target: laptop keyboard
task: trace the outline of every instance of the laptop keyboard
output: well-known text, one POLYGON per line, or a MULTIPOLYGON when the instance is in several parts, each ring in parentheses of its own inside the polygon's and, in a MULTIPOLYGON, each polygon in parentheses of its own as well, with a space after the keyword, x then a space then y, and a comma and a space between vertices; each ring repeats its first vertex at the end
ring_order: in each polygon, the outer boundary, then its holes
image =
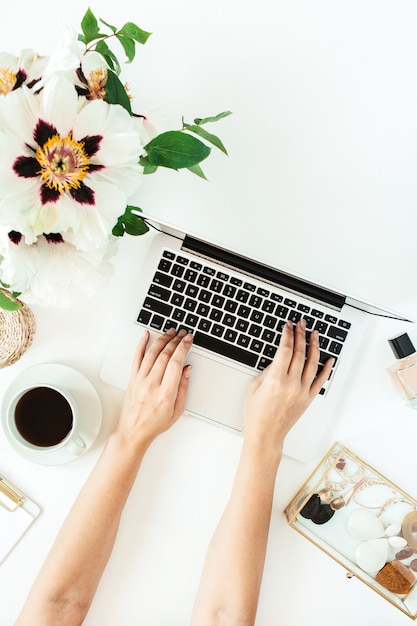
MULTIPOLYGON (((204 348, 259 371, 265 369, 271 362, 276 352, 285 322, 291 321, 295 324, 303 317, 306 321, 307 344, 311 330, 318 330, 320 347, 320 368, 330 357, 335 359, 332 374, 340 356, 351 324, 317 305, 309 305, 289 293, 279 291, 272 286, 262 284, 250 277, 244 277, 205 261, 201 261, 186 253, 164 249, 151 284, 136 321, 151 329, 163 332, 174 326, 177 330, 184 328, 194 336, 194 345, 204 348)), ((328 383, 321 391, 322 395, 326 393, 328 383)))

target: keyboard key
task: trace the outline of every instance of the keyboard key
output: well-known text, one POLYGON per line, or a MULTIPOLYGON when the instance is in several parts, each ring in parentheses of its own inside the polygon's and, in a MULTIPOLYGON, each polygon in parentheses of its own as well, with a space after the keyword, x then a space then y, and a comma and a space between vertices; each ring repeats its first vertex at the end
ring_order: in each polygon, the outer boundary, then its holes
POLYGON ((266 315, 263 322, 264 326, 268 328, 269 329, 274 329, 277 323, 277 319, 275 317, 268 315, 266 315))
POLYGON ((223 313, 220 309, 212 309, 209 316, 213 321, 217 321, 218 322, 222 319, 223 313))
POLYGON ((306 328, 308 329, 312 329, 314 325, 315 321, 316 320, 312 317, 307 315, 304 315, 303 318, 306 322, 306 328))
POLYGON ((262 303, 262 299, 261 297, 256 295, 252 295, 249 300, 249 305, 255 308, 259 308, 260 307, 262 303))
POLYGON ((347 331, 336 327, 335 326, 331 326, 328 331, 327 335, 332 338, 342 342, 346 341, 345 340, 347 335, 347 331))
POLYGON ((143 304, 143 308, 147 309, 165 316, 169 317, 172 311, 173 307, 170 305, 160 300, 156 300, 147 296, 143 304))
POLYGON ((272 344, 274 340, 275 336, 275 332, 272 331, 265 328, 262 333, 262 335, 261 337, 265 342, 270 343, 272 344))
POLYGON ((229 298, 233 298, 236 292, 236 287, 233 286, 228 283, 224 286, 223 292, 222 292, 225 297, 229 298))
POLYGON ((202 265, 200 263, 193 261, 191 261, 190 266, 190 268, 194 270, 199 271, 202 269, 202 265))
POLYGON ((173 282, 173 278, 170 276, 161 272, 156 272, 153 279, 153 283, 155 283, 169 288, 173 282))
POLYGON ((251 324, 249 328, 249 334, 253 337, 258 337, 260 336, 262 331, 262 327, 256 324, 251 324))
POLYGON ((197 307, 196 313, 201 316, 203 317, 207 317, 209 313, 210 309, 210 307, 209 306, 205 304, 199 303, 197 307))
POLYGON ((172 315, 173 319, 179 322, 182 322, 184 319, 185 315, 185 311, 184 311, 180 309, 176 308, 173 313, 172 315))
POLYGON ((267 313, 273 313, 274 309, 275 311, 276 304, 271 300, 265 300, 262 305, 262 310, 267 313))
POLYGON ((163 332, 167 332, 170 328, 177 328, 177 324, 172 320, 166 320, 165 324, 163 328, 163 332))
POLYGON ((277 347, 269 345, 266 345, 263 351, 263 354, 267 357, 273 359, 276 353, 277 349, 277 347))
POLYGON ((288 320, 294 323, 295 324, 301 319, 302 315, 300 312, 293 310, 291 310, 288 316, 288 320))
POLYGON ((190 298, 186 298, 183 305, 185 310, 194 312, 198 302, 190 298))
POLYGON ((198 297, 199 300, 206 303, 210 302, 211 296, 212 296, 211 292, 208 291, 204 289, 201 289, 199 294, 198 297))
POLYGON ((337 319, 336 317, 332 315, 326 314, 324 319, 331 324, 336 324, 338 320, 337 319))
POLYGON ((249 322, 243 319, 238 319, 235 328, 241 332, 246 332, 249 325, 249 322))
POLYGON ((319 362, 324 365, 329 358, 334 358, 335 360, 334 366, 336 364, 337 358, 335 355, 326 353, 326 352, 320 350, 320 357, 319 362))
POLYGON ((221 337, 223 334, 225 329, 224 328, 224 327, 218 324, 214 324, 211 331, 211 334, 217 337, 221 337))
POLYGON ((263 288, 259 287, 257 289, 257 293, 264 298, 268 298, 270 293, 269 291, 263 288))
POLYGON ((203 331, 205 332, 209 332, 212 325, 212 321, 211 323, 210 321, 205 319, 201 319, 198 325, 198 328, 203 331))
POLYGON ((185 322, 184 322, 187 326, 194 327, 196 326, 199 318, 198 317, 198 316, 192 313, 189 313, 185 319, 185 322))
POLYGON ((320 335, 319 338, 319 345, 321 349, 326 350, 326 349, 329 344, 329 340, 328 338, 323 336, 324 335, 320 335))
POLYGON ((303 313, 309 313, 310 311, 310 307, 304 304, 300 304, 302 303, 298 304, 297 309, 303 313))
POLYGON ((237 311, 237 313, 240 317, 244 318, 248 318, 251 310, 250 309, 249 307, 242 305, 240 305, 237 311))
POLYGON ((164 250, 162 255, 163 257, 168 259, 173 260, 175 259, 175 253, 172 252, 167 250, 164 250))
POLYGON ((148 310, 142 309, 141 310, 138 316, 137 321, 142 324, 147 325, 152 315, 152 312, 148 310))
POLYGON ((247 335, 241 334, 240 333, 238 340, 237 339, 237 344, 245 348, 247 348, 248 347, 250 343, 250 339, 247 335))
POLYGON ((229 275, 224 273, 220 271, 218 271, 216 275, 217 278, 222 281, 228 281, 229 277, 229 275))
POLYGON ((161 330, 165 320, 162 316, 154 314, 151 321, 149 325, 152 328, 156 330, 161 330))
POLYGON ((210 284, 210 280, 211 280, 209 276, 202 274, 201 273, 198 277, 197 282, 198 285, 205 288, 210 284))
POLYGON ((206 335, 198 331, 194 334, 194 344, 200 347, 205 348, 214 352, 232 359, 248 366, 255 367, 257 360, 257 355, 242 349, 233 344, 219 340, 210 335, 206 335))
POLYGON ((250 317, 251 321, 255 322, 259 324, 262 322, 264 315, 262 312, 257 310, 253 310, 251 315, 250 317))
POLYGON ((196 285, 190 284, 188 284, 187 288, 186 286, 185 294, 191 297, 196 297, 199 290, 199 289, 196 285))
POLYGON ((286 318, 287 314, 288 314, 289 310, 288 308, 281 305, 278 305, 276 311, 276 315, 281 318, 286 318))
POLYGON ((158 269, 164 272, 169 272, 172 266, 172 263, 166 259, 162 258, 159 263, 158 265, 158 269))
POLYGON ((264 357, 261 357, 258 363, 257 368, 260 371, 262 371, 268 367, 272 362, 272 360, 264 357))
POLYGON ((216 292, 216 293, 220 293, 222 291, 224 284, 222 281, 215 279, 213 279, 210 284, 210 290, 216 292))
POLYGON ((338 324, 341 328, 350 329, 351 325, 351 323, 344 320, 339 320, 338 324))
POLYGON ((184 272, 184 267, 178 264, 174 264, 172 268, 171 273, 172 275, 180 278, 183 276, 184 272))
POLYGON ((239 289, 236 295, 236 300, 240 301, 238 302, 246 303, 249 297, 249 295, 247 291, 240 289, 239 289))
POLYGON ((329 347, 329 352, 333 354, 334 355, 339 355, 341 351, 343 346, 342 344, 335 341, 332 341, 329 347))
POLYGON ((245 290, 252 292, 254 292, 256 290, 256 286, 255 285, 251 283, 245 282, 243 286, 245 290))
POLYGON ((242 282, 244 282, 240 279, 232 276, 230 279, 230 283, 238 287, 242 286, 242 282))
POLYGON ((235 330, 230 329, 226 329, 225 336, 224 334, 224 339, 231 342, 235 342, 236 339, 238 334, 235 330))
POLYGON ((322 319, 324 315, 323 312, 316 309, 312 309, 310 314, 317 318, 322 319))
POLYGON ((215 270, 213 268, 206 266, 203 269, 203 273, 204 273, 210 276, 214 276, 215 274, 215 270))
POLYGON ((184 281, 180 280, 174 280, 172 287, 173 290, 181 293, 184 291, 186 284, 184 281))
POLYGON ((171 297, 171 293, 169 290, 157 285, 153 284, 149 287, 148 295, 153 298, 165 301, 169 301, 170 295, 171 297))
POLYGON ((271 299, 272 300, 276 302, 281 302, 283 301, 283 297, 279 294, 275 293, 271 293, 270 297, 271 299))
POLYGON ((317 321, 314 328, 316 330, 321 334, 325 334, 326 331, 328 327, 328 324, 322 321, 317 321))
POLYGON ((257 339, 253 339, 250 346, 250 349, 255 352, 260 353, 262 350, 264 346, 264 343, 261 341, 257 339))
POLYGON ((189 259, 185 257, 181 256, 177 256, 177 263, 178 263, 182 265, 188 265, 189 261, 189 259))
POLYGON ((217 295, 213 295, 213 297, 211 303, 214 306, 218 308, 222 308, 225 301, 225 298, 221 296, 217 295))
POLYGON ((184 275, 184 280, 189 281, 187 282, 192 282, 194 283, 198 275, 197 272, 190 269, 187 269, 184 275))
POLYGON ((183 296, 180 294, 174 292, 171 297, 170 303, 178 307, 182 306, 182 304, 184 300, 184 296, 183 296))
POLYGON ((284 304, 289 307, 292 308, 296 307, 297 304, 296 301, 295 301, 291 299, 287 298, 284 300, 284 304))
POLYGON ((231 327, 233 327, 236 320, 236 317, 230 314, 228 314, 226 313, 223 318, 223 319, 222 323, 226 326, 231 327))
POLYGON ((238 305, 235 301, 229 299, 227 300, 226 301, 224 307, 225 311, 232 313, 235 313, 238 305))

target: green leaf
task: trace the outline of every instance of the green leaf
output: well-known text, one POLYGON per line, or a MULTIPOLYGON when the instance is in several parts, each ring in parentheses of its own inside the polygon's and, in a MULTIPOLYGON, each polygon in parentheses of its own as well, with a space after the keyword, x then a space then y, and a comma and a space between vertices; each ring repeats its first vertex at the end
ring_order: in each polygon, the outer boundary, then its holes
POLYGON ((131 22, 127 22, 118 32, 120 34, 133 39, 141 44, 145 44, 147 40, 152 33, 142 30, 138 26, 131 22))
POLYGON ((197 163, 197 165, 186 168, 194 174, 204 179, 205 180, 207 180, 207 178, 204 173, 200 166, 197 163))
POLYGON ((194 123, 199 126, 207 123, 216 122, 232 114, 232 112, 230 111, 226 111, 221 113, 220 113, 215 116, 203 118, 196 118, 194 119, 194 123))
POLYGON ((141 208, 130 205, 127 205, 124 214, 118 218, 118 220, 112 231, 113 236, 122 236, 126 233, 135 236, 142 235, 149 231, 149 228, 142 218, 132 213, 132 210, 141 212, 141 208))
POLYGON ((82 41, 87 44, 101 36, 99 29, 97 20, 89 7, 81 21, 81 28, 83 32, 83 37, 82 41))
POLYGON ((118 75, 120 74, 121 68, 118 60, 114 53, 110 50, 107 44, 103 41, 99 41, 95 47, 95 49, 104 59, 109 67, 118 75))
POLYGON ((108 23, 102 19, 100 17, 100 22, 109 28, 114 33, 116 33, 117 29, 118 28, 108 23))
POLYGON ((128 62, 132 62, 135 56, 136 49, 135 48, 135 42, 132 38, 117 34, 116 37, 122 46, 125 52, 128 62))
POLYGON ((140 156, 139 163, 144 169, 143 173, 146 174, 151 174, 155 172, 158 168, 156 165, 150 165, 148 157, 144 156, 140 156))
POLYGON ((123 85, 120 80, 117 76, 112 70, 108 70, 107 74, 106 93, 104 99, 107 102, 111 104, 119 104, 125 108, 129 112, 130 116, 132 113, 130 101, 123 85))
POLYGON ((12 295, 10 297, 3 292, 5 291, 0 290, 0 308, 5 310, 12 311, 18 310, 22 308, 21 304, 12 299, 12 295))
POLYGON ((210 154, 211 149, 198 139, 181 131, 169 131, 159 135, 153 139, 145 147, 150 165, 161 166, 174 169, 189 168, 203 161, 210 154))
POLYGON ((227 151, 224 145, 220 139, 215 135, 208 132, 200 126, 196 125, 190 125, 184 123, 184 128, 200 136, 207 141, 212 144, 223 152, 227 155, 227 151))

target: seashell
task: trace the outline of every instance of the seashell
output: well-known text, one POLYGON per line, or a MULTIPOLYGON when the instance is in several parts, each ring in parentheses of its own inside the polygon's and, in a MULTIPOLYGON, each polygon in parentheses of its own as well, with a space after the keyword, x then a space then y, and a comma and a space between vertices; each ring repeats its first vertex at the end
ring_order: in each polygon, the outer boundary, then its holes
POLYGON ((385 530, 385 532, 386 536, 390 537, 399 535, 401 531, 401 524, 399 523, 391 523, 385 530))
POLYGON ((397 536, 393 536, 388 538, 388 541, 390 545, 394 548, 399 549, 403 548, 407 546, 407 541, 402 537, 397 536))

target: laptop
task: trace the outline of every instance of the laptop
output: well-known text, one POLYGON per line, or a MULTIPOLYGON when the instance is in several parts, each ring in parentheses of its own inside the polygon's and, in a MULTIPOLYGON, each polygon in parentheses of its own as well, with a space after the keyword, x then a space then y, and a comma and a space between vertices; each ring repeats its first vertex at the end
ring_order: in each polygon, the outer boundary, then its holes
POLYGON ((180 230, 176 227, 145 218, 147 224, 159 232, 151 240, 145 262, 135 304, 131 311, 125 311, 126 320, 118 320, 117 329, 101 368, 101 377, 105 382, 124 389, 128 382, 134 349, 145 327, 151 331, 151 341, 170 327, 185 328, 195 336, 187 362, 193 366, 187 397, 186 413, 239 435, 244 431, 244 403, 249 384, 255 376, 269 365, 278 347, 283 326, 289 320, 295 323, 302 318, 306 319, 307 335, 316 328, 320 337, 320 367, 330 357, 336 358, 331 375, 318 396, 287 435, 284 446, 284 454, 304 463, 315 459, 336 414, 336 407, 370 319, 370 314, 410 321, 401 315, 319 285, 202 238, 180 230))

